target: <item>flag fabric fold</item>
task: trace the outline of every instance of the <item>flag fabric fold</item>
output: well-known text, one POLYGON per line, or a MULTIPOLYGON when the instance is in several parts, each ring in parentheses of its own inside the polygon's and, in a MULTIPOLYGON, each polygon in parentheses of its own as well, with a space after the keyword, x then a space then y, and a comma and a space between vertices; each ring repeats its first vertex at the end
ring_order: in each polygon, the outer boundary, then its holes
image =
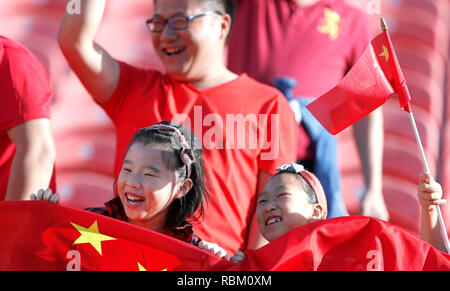
POLYGON ((308 105, 307 108, 325 128, 329 132, 334 135, 363 118, 382 105, 394 94, 399 95, 400 107, 409 112, 409 107, 410 97, 406 82, 400 67, 387 31, 384 31, 373 39, 357 62, 338 85, 308 105))
POLYGON ((295 229, 260 249, 245 251, 247 258, 245 262, 237 264, 219 258, 197 247, 184 242, 128 223, 82 210, 40 201, 23 201, 19 202, 0 202, 0 270, 91 270, 180 271, 265 271, 288 270, 450 270, 450 256, 437 250, 411 232, 389 223, 374 218, 354 216, 330 219, 306 225, 295 229))

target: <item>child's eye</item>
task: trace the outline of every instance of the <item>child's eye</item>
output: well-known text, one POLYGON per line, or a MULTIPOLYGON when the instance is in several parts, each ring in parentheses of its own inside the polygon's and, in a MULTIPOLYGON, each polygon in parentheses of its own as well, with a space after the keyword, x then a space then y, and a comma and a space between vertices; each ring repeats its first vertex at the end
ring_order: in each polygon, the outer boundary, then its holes
POLYGON ((264 200, 260 200, 256 203, 261 204, 262 204, 268 201, 266 200, 262 199, 264 200))
POLYGON ((287 193, 281 193, 277 195, 277 198, 281 198, 282 197, 290 195, 287 193))
POLYGON ((144 174, 144 176, 151 177, 155 177, 155 175, 149 173, 145 173, 147 174, 144 174))
POLYGON ((127 172, 131 172, 131 169, 127 168, 123 168, 123 171, 127 172))

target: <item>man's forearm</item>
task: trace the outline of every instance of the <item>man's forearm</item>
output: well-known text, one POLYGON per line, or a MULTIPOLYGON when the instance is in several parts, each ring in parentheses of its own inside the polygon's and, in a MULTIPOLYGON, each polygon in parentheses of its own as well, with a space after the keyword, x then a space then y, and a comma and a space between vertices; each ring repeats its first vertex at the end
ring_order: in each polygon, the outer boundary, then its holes
POLYGON ((364 178, 366 184, 366 188, 381 191, 382 183, 382 166, 383 152, 384 138, 383 117, 381 109, 378 109, 368 116, 354 125, 354 134, 356 143, 361 161, 364 178))
POLYGON ((98 30, 105 10, 106 0, 80 0, 80 13, 75 13, 71 14, 67 12, 64 16, 60 25, 58 39, 61 46, 70 46, 74 44, 93 42, 93 41, 98 30))
POLYGON ((40 189, 48 188, 53 173, 55 158, 55 152, 50 146, 37 151, 17 150, 14 156, 11 167, 9 177, 7 190, 5 200, 9 201, 20 200, 27 200, 31 193, 35 193, 40 189))

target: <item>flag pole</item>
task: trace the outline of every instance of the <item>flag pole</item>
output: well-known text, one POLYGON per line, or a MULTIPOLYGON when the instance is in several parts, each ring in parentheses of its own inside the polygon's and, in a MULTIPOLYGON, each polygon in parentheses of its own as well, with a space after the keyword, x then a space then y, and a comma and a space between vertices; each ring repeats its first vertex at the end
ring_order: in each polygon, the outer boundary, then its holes
MULTIPOLYGON (((425 168, 426 173, 431 174, 426 158, 424 150, 419 133, 417 127, 414 116, 412 112, 410 104, 408 104, 407 112, 409 113, 409 117, 413 128, 414 133, 420 152, 423 164, 425 168)), ((439 205, 436 205, 437 212, 438 216, 438 220, 440 225, 441 236, 443 237, 445 246, 448 254, 450 254, 450 244, 442 214, 441 210, 439 205)), ((387 32, 388 28, 385 20, 381 16, 381 26, 382 30, 387 32)))
MULTIPOLYGON (((412 111, 409 114, 409 115, 414 132, 416 139, 417 143, 419 146, 420 151, 425 169, 427 173, 431 174, 430 170, 427 163, 424 150, 421 141, 416 124, 412 111)), ((437 212, 438 216, 438 220, 440 225, 441 236, 443 237, 445 246, 447 250, 447 254, 448 252, 450 255, 450 244, 445 225, 441 211, 440 206, 436 205, 437 212)))

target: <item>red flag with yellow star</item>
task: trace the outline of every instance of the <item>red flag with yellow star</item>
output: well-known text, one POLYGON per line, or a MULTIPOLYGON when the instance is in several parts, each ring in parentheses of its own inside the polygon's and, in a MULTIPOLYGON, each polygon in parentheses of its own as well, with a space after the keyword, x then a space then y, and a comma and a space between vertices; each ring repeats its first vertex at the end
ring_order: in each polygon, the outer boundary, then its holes
POLYGON ((217 257, 197 247, 165 235, 121 221, 90 212, 42 201, 19 201, 15 202, 0 202, 0 270, 20 270, 99 271, 112 270, 145 271, 265 271, 296 270, 450 270, 450 255, 440 252, 414 234, 397 226, 374 218, 354 216, 329 219, 305 225, 294 229, 261 248, 254 250, 245 250, 247 260, 238 264, 217 257))
POLYGON ((42 201, 0 202, 0 270, 110 270, 114 271, 127 270, 167 271, 172 270, 202 270, 217 263, 220 259, 197 247, 171 237, 115 219, 91 212, 42 201))
POLYGON ((357 62, 338 85, 317 99, 307 106, 308 109, 325 128, 329 132, 334 135, 363 118, 382 105, 395 93, 399 96, 400 106, 406 111, 410 111, 409 105, 410 97, 406 83, 387 31, 384 31, 373 39, 363 54, 357 62))

